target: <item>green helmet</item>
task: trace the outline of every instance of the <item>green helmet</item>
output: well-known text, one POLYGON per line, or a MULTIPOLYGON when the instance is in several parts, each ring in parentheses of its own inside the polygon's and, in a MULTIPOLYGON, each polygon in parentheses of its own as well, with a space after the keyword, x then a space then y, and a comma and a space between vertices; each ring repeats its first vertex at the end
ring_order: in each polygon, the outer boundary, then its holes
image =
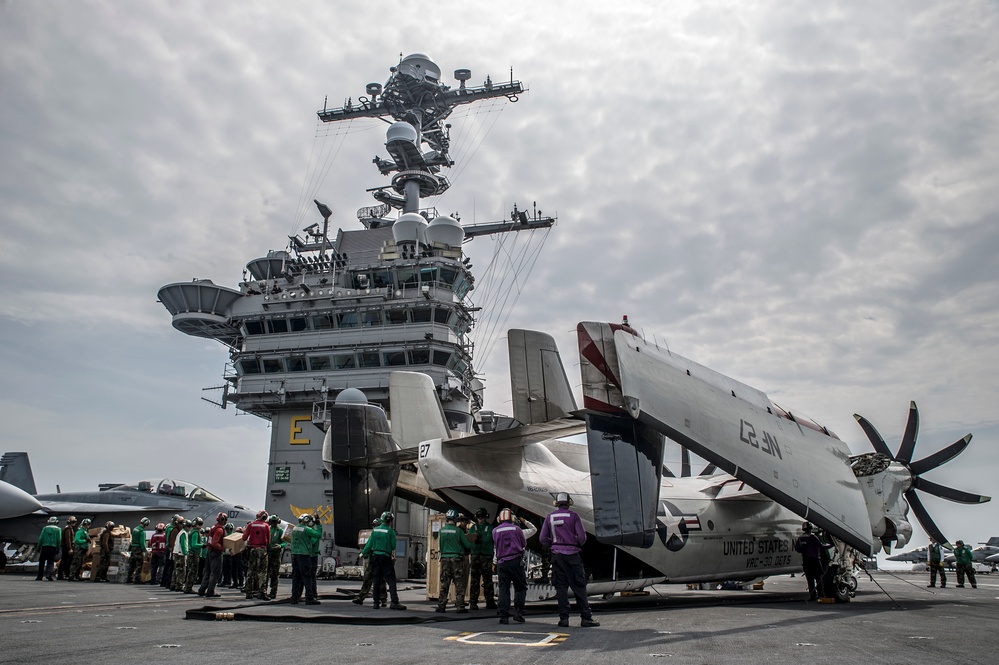
POLYGON ((148 517, 142 517, 139 522, 141 526, 145 527, 149 525, 150 521, 148 517))
POLYGON ((280 523, 280 517, 275 514, 271 514, 268 519, 268 522, 275 525, 280 523))
POLYGON ((370 525, 374 528, 379 526, 382 524, 381 519, 377 518, 372 521, 372 525, 370 525))
POLYGON ((447 521, 456 521, 458 517, 458 511, 454 509, 450 509, 445 513, 445 517, 447 521))
POLYGON ((48 518, 48 524, 57 524, 59 520, 58 521, 58 517, 54 516, 52 516, 48 518))
POLYGON ((232 533, 235 529, 235 526, 231 523, 226 523, 224 527, 225 532, 228 534, 232 533))
POLYGON ((91 523, 91 519, 87 518, 84 518, 81 523, 81 527, 89 527, 91 523))
POLYGON ((381 514, 380 519, 383 523, 390 523, 394 521, 394 514, 388 511, 386 511, 381 514))

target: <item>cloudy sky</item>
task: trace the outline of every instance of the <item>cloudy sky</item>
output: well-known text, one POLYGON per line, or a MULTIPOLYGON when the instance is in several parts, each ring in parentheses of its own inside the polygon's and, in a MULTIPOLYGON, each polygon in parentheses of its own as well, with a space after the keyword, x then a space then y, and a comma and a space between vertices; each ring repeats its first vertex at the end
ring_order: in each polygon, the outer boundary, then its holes
MULTIPOLYGON (((0 6, 0 277, 9 287, 0 301, 0 434, 4 449, 29 451, 40 491, 84 489, 163 473, 202 483, 228 499, 254 506, 262 502, 269 437, 268 423, 202 402, 202 388, 219 385, 227 356, 221 345, 176 332, 155 294, 161 285, 201 277, 235 287, 247 260, 283 247, 287 235, 318 219, 310 199, 328 201, 343 227, 356 229, 355 209, 374 203, 363 190, 384 184, 369 160, 383 151, 383 125, 373 121, 335 130, 317 125, 315 110, 363 94, 365 83, 384 80, 401 53, 426 52, 447 72, 467 66, 475 82, 516 76, 531 88, 520 100, 454 115, 454 187, 435 204, 468 222, 497 220, 533 202, 559 219, 529 277, 519 279, 506 316, 481 327, 479 368, 487 376, 487 408, 510 412, 504 340, 484 333, 526 326, 556 335, 571 380, 579 383, 572 331, 579 320, 619 320, 624 313, 650 339, 767 392, 777 402, 831 427, 859 453, 870 449, 852 414, 866 415, 896 447, 911 399, 922 411, 918 458, 971 432, 976 438, 961 458, 929 474, 936 482, 994 495, 999 464, 999 114, 999 12, 994 2, 584 2, 435 3, 431 12, 404 2, 106 2, 5 0, 0 6)), ((947 534, 975 542, 999 533, 999 502, 967 508, 929 497, 924 500, 947 534)), ((477 271, 514 247, 484 238, 469 245, 477 271)), ((914 545, 926 541, 917 525, 914 545)))

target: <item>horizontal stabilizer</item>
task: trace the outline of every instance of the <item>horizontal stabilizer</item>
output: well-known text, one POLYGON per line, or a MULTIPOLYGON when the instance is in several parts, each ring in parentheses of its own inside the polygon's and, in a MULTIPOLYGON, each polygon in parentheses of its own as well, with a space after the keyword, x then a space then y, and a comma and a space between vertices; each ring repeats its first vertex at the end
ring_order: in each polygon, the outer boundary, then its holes
POLYGON ((653 429, 630 418, 593 413, 587 415, 587 443, 593 504, 593 516, 597 541, 607 544, 647 548, 652 546, 655 541, 657 523, 657 511, 662 475, 662 461, 666 437, 653 429))
POLYGON ((508 334, 508 345, 513 406, 513 415, 519 421, 526 424, 540 423, 564 417, 576 410, 576 404, 554 339, 548 334, 529 330, 511 329, 508 334))
POLYGON ((390 374, 389 384, 392 413, 392 437, 400 448, 414 448, 424 441, 432 439, 448 439, 450 435, 445 414, 436 392, 435 386, 430 376, 422 373, 395 371, 390 374))
POLYGON ((844 442, 772 413, 765 394, 648 343, 619 329, 614 335, 624 404, 631 416, 661 432, 778 503, 809 520, 867 555, 872 552, 872 528, 860 486, 849 464, 850 451, 844 442))

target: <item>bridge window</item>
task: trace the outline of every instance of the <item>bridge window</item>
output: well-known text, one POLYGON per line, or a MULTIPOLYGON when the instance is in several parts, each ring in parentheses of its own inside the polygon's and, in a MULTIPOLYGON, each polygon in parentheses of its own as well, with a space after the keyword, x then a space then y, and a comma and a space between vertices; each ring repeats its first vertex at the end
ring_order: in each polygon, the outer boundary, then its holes
POLYGON ((292 357, 287 360, 288 372, 303 372, 308 370, 306 359, 303 357, 292 357))
POLYGON ((370 327, 382 325, 382 314, 380 310, 372 310, 368 311, 360 312, 360 321, 362 327, 370 327))
POLYGON ((371 288, 378 288, 391 287, 393 284, 391 271, 383 270, 385 271, 372 271, 370 274, 370 282, 371 288))
POLYGON ((409 356, 410 364, 415 365, 425 365, 430 363, 430 349, 418 349, 409 351, 409 356))
POLYGON ((447 366, 449 362, 451 355, 449 352, 441 350, 435 349, 432 351, 433 357, 433 364, 439 366, 447 366))
POLYGON ((442 266, 440 269, 440 281, 444 286, 451 287, 455 282, 458 272, 456 269, 442 266))
POLYGON ((289 324, 291 332, 299 332, 304 331, 308 329, 308 320, 303 317, 297 317, 289 320, 289 324))
POLYGON ((384 361, 384 366, 388 367, 401 366, 406 365, 406 355, 404 351, 392 351, 383 353, 384 361))
POLYGON ((351 352, 350 354, 333 354, 333 366, 335 370, 351 369, 355 367, 355 360, 354 356, 351 352))
POLYGON ((415 268, 400 268, 397 273, 397 277, 400 287, 414 287, 419 285, 419 278, 418 273, 415 268))
POLYGON ((451 311, 447 308, 439 307, 434 309, 434 322, 443 325, 447 325, 450 317, 451 311))
POLYGON ((286 319, 271 319, 266 322, 268 332, 274 334, 288 333, 288 323, 286 319))
POLYGON ((358 355, 358 366, 362 368, 380 367, 380 357, 378 352, 360 352, 358 355))
POLYGON ((385 312, 387 323, 391 325, 404 324, 407 322, 407 314, 406 309, 400 308, 398 309, 390 309, 385 312))
POLYGON ((359 327, 360 320, 357 312, 345 312, 337 314, 338 328, 352 328, 359 327))
POLYGON ((261 360, 264 373, 279 373, 284 371, 282 359, 272 358, 261 360))
POLYGON ((313 316, 312 321, 313 329, 318 330, 326 330, 334 328, 334 317, 329 314, 323 314, 321 315, 313 316))
POLYGON ((310 369, 313 371, 325 371, 330 369, 331 365, 329 356, 313 356, 308 358, 310 369))
POLYGON ((412 321, 415 323, 431 323, 433 311, 431 307, 417 307, 412 310, 412 321))
POLYGON ((246 359, 240 360, 237 364, 240 374, 245 375, 260 374, 261 370, 258 359, 246 359))
POLYGON ((264 333, 264 326, 262 321, 245 321, 244 324, 246 335, 258 335, 264 333))

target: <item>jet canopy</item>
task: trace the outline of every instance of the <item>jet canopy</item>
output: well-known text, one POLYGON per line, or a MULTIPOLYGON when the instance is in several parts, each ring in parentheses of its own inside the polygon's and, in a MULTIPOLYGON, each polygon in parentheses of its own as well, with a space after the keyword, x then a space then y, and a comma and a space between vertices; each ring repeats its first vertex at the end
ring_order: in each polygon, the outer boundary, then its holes
POLYGON ((206 502, 222 502, 220 498, 194 483, 182 480, 177 480, 166 478, 139 481, 135 483, 122 485, 112 488, 115 491, 129 491, 167 496, 179 498, 185 498, 193 501, 206 502))

